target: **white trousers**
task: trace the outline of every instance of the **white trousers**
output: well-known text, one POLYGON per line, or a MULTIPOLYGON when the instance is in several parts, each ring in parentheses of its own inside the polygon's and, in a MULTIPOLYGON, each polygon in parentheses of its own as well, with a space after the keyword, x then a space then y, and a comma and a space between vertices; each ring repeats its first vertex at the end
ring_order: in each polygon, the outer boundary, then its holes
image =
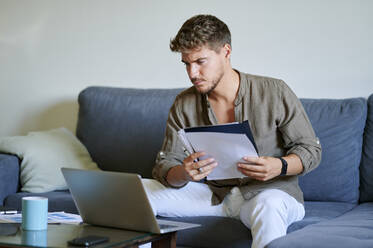
POLYGON ((240 191, 237 187, 233 188, 231 192, 225 198, 221 205, 212 206, 211 203, 212 192, 207 185, 202 183, 190 182, 184 187, 179 189, 167 188, 157 181, 152 179, 142 179, 143 184, 155 214, 160 216, 169 217, 213 216, 226 216, 239 219, 251 230, 253 240, 252 247, 257 248, 263 247, 276 238, 286 235, 287 227, 294 222, 303 219, 305 213, 304 206, 287 193, 280 190, 274 189, 265 190, 249 200, 244 200, 240 191))

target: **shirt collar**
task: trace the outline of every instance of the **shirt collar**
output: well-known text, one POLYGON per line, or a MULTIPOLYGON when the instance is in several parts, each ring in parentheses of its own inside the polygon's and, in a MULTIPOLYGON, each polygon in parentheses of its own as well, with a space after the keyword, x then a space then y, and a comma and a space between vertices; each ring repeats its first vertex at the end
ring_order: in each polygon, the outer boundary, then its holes
POLYGON ((246 79, 245 74, 235 69, 234 70, 239 73, 239 87, 238 92, 234 103, 236 107, 237 106, 242 102, 242 100, 246 93, 246 87, 247 85, 245 81, 246 79))

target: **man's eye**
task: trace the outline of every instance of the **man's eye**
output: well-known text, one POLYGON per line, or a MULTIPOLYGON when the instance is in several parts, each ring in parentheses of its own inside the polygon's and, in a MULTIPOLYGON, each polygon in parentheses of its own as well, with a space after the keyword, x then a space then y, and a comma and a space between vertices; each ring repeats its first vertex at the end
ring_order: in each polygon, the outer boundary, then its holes
POLYGON ((206 60, 202 59, 204 60, 198 60, 197 62, 198 64, 202 64, 206 62, 206 60))

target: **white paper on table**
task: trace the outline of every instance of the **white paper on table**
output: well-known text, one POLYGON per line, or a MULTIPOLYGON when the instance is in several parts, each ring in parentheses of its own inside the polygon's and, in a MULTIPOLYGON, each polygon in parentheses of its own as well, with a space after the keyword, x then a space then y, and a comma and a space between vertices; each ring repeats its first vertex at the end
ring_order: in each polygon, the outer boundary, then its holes
POLYGON ((212 172, 207 177, 208 180, 215 180, 247 177, 237 170, 237 164, 239 161, 243 162, 242 158, 245 156, 254 157, 259 157, 254 146, 248 137, 244 134, 213 132, 186 132, 185 134, 187 138, 192 145, 195 151, 204 151, 207 155, 200 158, 202 160, 209 157, 213 157, 218 162, 218 166, 214 168, 212 172))
MULTIPOLYGON (((82 223, 82 219, 80 215, 62 212, 49 212, 48 215, 48 223, 50 224, 54 223, 71 224, 78 224, 82 223)), ((23 214, 20 213, 16 214, 1 214, 0 217, 0 223, 21 223, 22 221, 22 215, 23 214)))

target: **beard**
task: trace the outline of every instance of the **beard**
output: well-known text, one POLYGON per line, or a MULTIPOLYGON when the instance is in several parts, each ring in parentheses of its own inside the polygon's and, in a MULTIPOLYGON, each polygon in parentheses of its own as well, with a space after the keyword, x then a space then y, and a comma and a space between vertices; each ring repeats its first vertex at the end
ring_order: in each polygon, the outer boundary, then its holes
MULTIPOLYGON (((209 95, 218 85, 222 78, 224 74, 223 72, 220 72, 218 76, 210 81, 206 81, 207 83, 211 82, 210 83, 207 89, 203 89, 195 86, 196 90, 200 93, 209 95)), ((196 81, 200 81, 202 80, 198 78, 194 78, 190 80, 192 81, 192 83, 196 81)), ((203 81, 205 81, 204 79, 203 81)))

